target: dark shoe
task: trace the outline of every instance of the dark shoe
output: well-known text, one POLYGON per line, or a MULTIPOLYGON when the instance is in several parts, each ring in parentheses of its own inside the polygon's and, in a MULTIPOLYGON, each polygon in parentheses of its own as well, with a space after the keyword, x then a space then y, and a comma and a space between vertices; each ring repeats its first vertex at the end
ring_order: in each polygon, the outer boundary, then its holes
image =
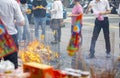
POLYGON ((106 58, 110 58, 111 57, 110 53, 107 53, 106 58))
POLYGON ((52 41, 51 44, 57 44, 59 42, 57 41, 52 41))
POLYGON ((90 55, 86 58, 89 59, 95 58, 95 55, 93 54, 88 54, 90 55))

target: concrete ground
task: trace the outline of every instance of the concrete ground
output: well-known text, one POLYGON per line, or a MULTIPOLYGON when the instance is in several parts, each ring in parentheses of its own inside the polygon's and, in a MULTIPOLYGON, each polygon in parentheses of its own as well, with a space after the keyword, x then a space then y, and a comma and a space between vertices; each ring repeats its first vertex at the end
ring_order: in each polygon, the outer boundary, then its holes
MULTIPOLYGON (((103 69, 112 70, 114 67, 114 63, 118 57, 120 53, 120 47, 119 49, 120 39, 118 35, 119 33, 118 20, 119 22, 119 17, 116 15, 110 15, 110 34, 111 50, 111 58, 106 58, 105 47, 105 43, 103 33, 103 31, 101 31, 97 41, 96 44, 95 50, 95 54, 96 58, 92 59, 87 59, 86 57, 88 56, 89 52, 89 50, 91 39, 94 26, 94 19, 93 15, 89 14, 90 15, 84 15, 83 22, 82 32, 83 38, 83 43, 81 48, 79 52, 74 56, 73 57, 69 56, 66 49, 68 45, 70 39, 71 33, 71 22, 70 24, 71 19, 69 17, 66 19, 65 20, 65 26, 66 27, 62 28, 62 33, 61 42, 57 44, 51 44, 51 42, 53 39, 53 34, 49 26, 46 27, 46 44, 44 45, 47 45, 51 46, 51 49, 56 52, 59 52, 60 56, 59 59, 56 59, 50 62, 51 65, 57 68, 58 67, 59 69, 70 68, 74 68, 86 70, 90 70, 89 69, 90 66, 94 66, 94 68, 99 69, 103 69)), ((32 39, 34 39, 34 25, 31 25, 31 33, 32 39)), ((40 31, 41 33, 41 30, 40 31)))

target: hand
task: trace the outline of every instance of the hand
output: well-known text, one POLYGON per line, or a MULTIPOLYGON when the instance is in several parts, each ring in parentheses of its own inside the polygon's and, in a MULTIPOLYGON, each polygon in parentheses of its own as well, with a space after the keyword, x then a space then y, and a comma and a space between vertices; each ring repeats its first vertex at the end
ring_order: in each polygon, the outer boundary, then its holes
POLYGON ((106 13, 104 12, 100 12, 99 15, 104 15, 106 13))
POLYGON ((34 7, 37 9, 39 9, 39 6, 34 7))
POLYGON ((26 12, 27 14, 31 14, 31 9, 27 9, 26 12))
POLYGON ((39 7, 39 9, 43 9, 44 8, 41 4, 39 7))
POLYGON ((47 10, 47 8, 42 6, 41 9, 43 9, 47 10))
POLYGON ((112 11, 108 10, 104 12, 100 12, 99 15, 101 15, 110 14, 111 12, 112 11))
POLYGON ((70 17, 74 16, 72 14, 68 14, 69 18, 70 17))

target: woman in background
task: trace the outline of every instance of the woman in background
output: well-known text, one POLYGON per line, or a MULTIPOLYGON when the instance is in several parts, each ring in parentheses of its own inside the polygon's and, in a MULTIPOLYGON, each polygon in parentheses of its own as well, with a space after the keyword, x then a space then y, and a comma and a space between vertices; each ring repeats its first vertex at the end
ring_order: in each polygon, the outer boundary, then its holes
POLYGON ((61 20, 63 20, 63 5, 61 1, 62 0, 54 0, 52 8, 50 11, 51 15, 51 27, 53 31, 54 33, 55 31, 54 36, 55 40, 50 43, 55 44, 61 41, 61 25, 60 27, 61 23, 61 20))
POLYGON ((74 4, 75 4, 72 10, 72 13, 69 15, 67 16, 70 16, 72 18, 71 25, 71 32, 73 32, 73 28, 75 25, 76 21, 76 17, 82 14, 83 14, 83 9, 81 5, 80 4, 80 0, 74 0, 74 4))
POLYGON ((81 62, 83 61, 82 57, 79 56, 81 56, 80 52, 81 54, 80 50, 82 43, 82 31, 81 33, 82 29, 82 24, 83 10, 82 6, 80 4, 80 0, 75 0, 73 1, 75 5, 74 6, 72 10, 72 13, 67 16, 70 16, 71 18, 71 40, 76 40, 74 41, 70 41, 67 49, 70 56, 71 55, 72 57, 74 54, 74 58, 73 56, 72 61, 71 64, 73 68, 78 68, 82 69, 83 68, 81 64, 83 64, 81 62), (69 51, 73 49, 74 48, 73 52, 69 51), (79 60, 76 60, 77 57, 79 60), (78 43, 73 43, 76 42, 78 43), (77 53, 76 51, 77 48, 77 53), (73 45, 70 45, 71 44, 73 45))

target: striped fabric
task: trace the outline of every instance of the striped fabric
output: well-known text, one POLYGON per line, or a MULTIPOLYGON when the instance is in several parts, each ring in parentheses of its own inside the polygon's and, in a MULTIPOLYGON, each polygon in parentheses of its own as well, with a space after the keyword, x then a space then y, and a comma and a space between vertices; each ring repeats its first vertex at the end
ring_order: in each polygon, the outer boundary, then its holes
POLYGON ((67 51, 70 52, 77 52, 79 50, 79 46, 81 46, 82 42, 82 36, 81 32, 82 26, 82 20, 83 14, 79 15, 76 19, 76 23, 74 27, 73 26, 73 31, 71 36, 69 44, 67 48, 67 51))

